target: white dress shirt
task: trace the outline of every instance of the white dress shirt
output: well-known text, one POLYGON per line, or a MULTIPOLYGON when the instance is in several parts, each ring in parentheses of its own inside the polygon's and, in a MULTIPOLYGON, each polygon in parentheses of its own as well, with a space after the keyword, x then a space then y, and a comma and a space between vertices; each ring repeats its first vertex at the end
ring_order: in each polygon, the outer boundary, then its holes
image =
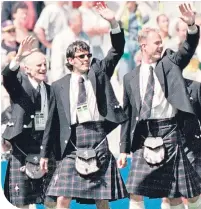
MULTIPOLYGON (((164 93, 157 77, 154 71, 153 70, 154 79, 155 83, 153 100, 152 103, 151 115, 149 119, 161 119, 174 117, 177 112, 177 109, 176 109, 169 103, 165 97, 164 93)), ((149 67, 152 66, 154 70, 156 66, 156 63, 149 64, 145 64, 143 61, 142 64, 140 68, 140 91, 141 101, 144 101, 144 97, 146 92, 146 88, 148 83, 148 80, 150 73, 149 67)))
MULTIPOLYGON (((91 119, 90 121, 100 121, 105 119, 99 114, 96 98, 92 85, 86 74, 83 74, 82 76, 84 80, 84 84, 86 89, 87 100, 87 104, 89 111, 91 119)), ((79 85, 78 83, 80 75, 77 74, 72 72, 70 82, 70 106, 71 120, 71 124, 75 124, 77 123, 76 119, 77 109, 78 95, 79 89, 79 85)))

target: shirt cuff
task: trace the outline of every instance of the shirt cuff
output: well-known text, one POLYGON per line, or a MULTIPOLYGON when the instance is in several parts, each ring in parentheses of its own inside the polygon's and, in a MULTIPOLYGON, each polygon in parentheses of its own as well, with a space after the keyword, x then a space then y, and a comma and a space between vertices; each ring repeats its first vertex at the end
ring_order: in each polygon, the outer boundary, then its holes
POLYGON ((20 66, 19 63, 18 63, 14 60, 12 60, 9 65, 9 69, 12 71, 16 71, 20 66))
POLYGON ((188 34, 196 34, 198 30, 197 26, 195 25, 191 26, 188 26, 188 34))
POLYGON ((118 25, 116 28, 112 29, 111 30, 112 35, 113 34, 117 34, 121 32, 121 30, 119 24, 118 25))

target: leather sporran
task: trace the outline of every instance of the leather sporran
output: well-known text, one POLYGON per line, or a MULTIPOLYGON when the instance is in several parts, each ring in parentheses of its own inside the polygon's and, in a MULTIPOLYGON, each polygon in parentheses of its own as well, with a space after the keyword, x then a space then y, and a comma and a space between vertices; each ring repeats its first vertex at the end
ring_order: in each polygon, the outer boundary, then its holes
POLYGON ((95 149, 89 148, 90 149, 79 148, 76 152, 75 167, 78 173, 82 175, 87 175, 92 174, 98 171, 99 169, 97 165, 97 158, 96 154, 95 149))
POLYGON ((42 178, 45 174, 45 172, 40 169, 40 155, 38 154, 28 154, 25 160, 26 160, 26 162, 25 166, 24 171, 29 178, 34 179, 38 179, 42 178))
POLYGON ((164 140, 160 137, 147 137, 144 142, 143 156, 147 163, 151 165, 156 165, 161 163, 165 158, 165 149, 163 141, 164 140))

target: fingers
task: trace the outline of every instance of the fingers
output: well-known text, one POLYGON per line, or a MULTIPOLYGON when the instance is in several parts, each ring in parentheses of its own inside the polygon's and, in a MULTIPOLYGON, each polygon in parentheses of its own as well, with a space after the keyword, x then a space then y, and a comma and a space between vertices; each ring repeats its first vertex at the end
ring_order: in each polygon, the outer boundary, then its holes
POLYGON ((124 168, 127 164, 127 159, 124 157, 120 157, 117 162, 118 168, 124 168))
POLYGON ((47 173, 48 171, 48 160, 46 159, 41 158, 40 162, 40 166, 41 170, 47 173))
POLYGON ((188 13, 191 12, 189 13, 193 12, 190 4, 189 3, 187 7, 187 4, 183 3, 185 4, 181 4, 179 7, 181 13, 184 14, 188 13))

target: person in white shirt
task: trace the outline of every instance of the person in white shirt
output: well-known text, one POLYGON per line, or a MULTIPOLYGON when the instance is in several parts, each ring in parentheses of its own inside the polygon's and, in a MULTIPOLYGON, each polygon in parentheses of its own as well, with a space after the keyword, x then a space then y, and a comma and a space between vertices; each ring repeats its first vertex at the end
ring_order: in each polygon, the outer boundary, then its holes
POLYGON ((70 8, 69 3, 68 1, 57 1, 59 2, 52 3, 47 5, 42 11, 35 25, 34 31, 36 35, 39 40, 47 49, 51 49, 51 43, 54 38, 58 33, 67 28, 67 19, 70 12, 70 8))
POLYGON ((24 39, 20 45, 17 53, 13 60, 8 64, 2 72, 3 80, 3 84, 9 94, 11 101, 11 117, 7 124, 7 126, 2 136, 3 140, 2 147, 5 152, 8 145, 12 146, 12 154, 10 159, 9 159, 4 188, 5 195, 10 203, 20 208, 27 208, 29 204, 42 204, 51 201, 51 199, 44 196, 55 167, 55 161, 53 161, 52 154, 49 166, 49 171, 48 175, 38 169, 38 167, 32 171, 33 167, 29 167, 31 163, 39 165, 41 142, 48 114, 49 110, 49 106, 50 86, 45 83, 47 70, 46 67, 46 59, 44 54, 32 48, 35 40, 32 36, 29 36, 24 39), (19 68, 23 61, 25 72, 24 72, 19 68))
POLYGON ((83 22, 83 31, 88 35, 90 39, 90 43, 92 50, 93 55, 94 57, 99 59, 103 59, 104 55, 103 50, 103 39, 105 34, 106 36, 109 32, 109 26, 108 22, 103 19, 102 17, 98 16, 93 7, 94 7, 94 2, 92 1, 82 1, 82 5, 79 8, 80 13, 81 11, 83 22))
POLYGON ((82 18, 81 13, 76 9, 72 9, 70 13, 68 19, 68 28, 64 30, 57 34, 53 40, 52 45, 51 62, 51 66, 49 76, 49 81, 53 82, 61 78, 69 72, 68 68, 66 66, 66 50, 69 45, 73 42, 77 40, 81 40, 89 43, 89 39, 87 35, 82 31, 82 18))
POLYGON ((127 189, 130 194, 130 202, 129 209, 144 209, 143 196, 151 198, 157 198, 168 197, 170 201, 170 209, 185 209, 180 197, 186 197, 188 200, 188 205, 189 209, 199 209, 201 206, 201 200, 200 196, 201 190, 201 181, 200 176, 196 167, 201 160, 192 149, 193 138, 187 137, 189 134, 188 130, 191 130, 192 135, 197 133, 198 127, 197 117, 189 98, 184 79, 182 75, 182 71, 186 66, 195 52, 199 39, 199 27, 195 25, 195 15, 190 6, 182 3, 179 7, 181 14, 181 18, 188 26, 188 34, 186 39, 177 52, 167 49, 162 56, 163 49, 162 40, 157 30, 152 28, 144 28, 139 35, 138 40, 141 49, 142 57, 141 65, 136 68, 132 73, 128 73, 124 78, 124 103, 123 107, 129 119, 122 124, 120 143, 120 156, 118 160, 118 164, 120 168, 126 166, 127 155, 132 153, 131 167, 126 185, 127 189), (186 130, 185 126, 192 126, 186 130))

